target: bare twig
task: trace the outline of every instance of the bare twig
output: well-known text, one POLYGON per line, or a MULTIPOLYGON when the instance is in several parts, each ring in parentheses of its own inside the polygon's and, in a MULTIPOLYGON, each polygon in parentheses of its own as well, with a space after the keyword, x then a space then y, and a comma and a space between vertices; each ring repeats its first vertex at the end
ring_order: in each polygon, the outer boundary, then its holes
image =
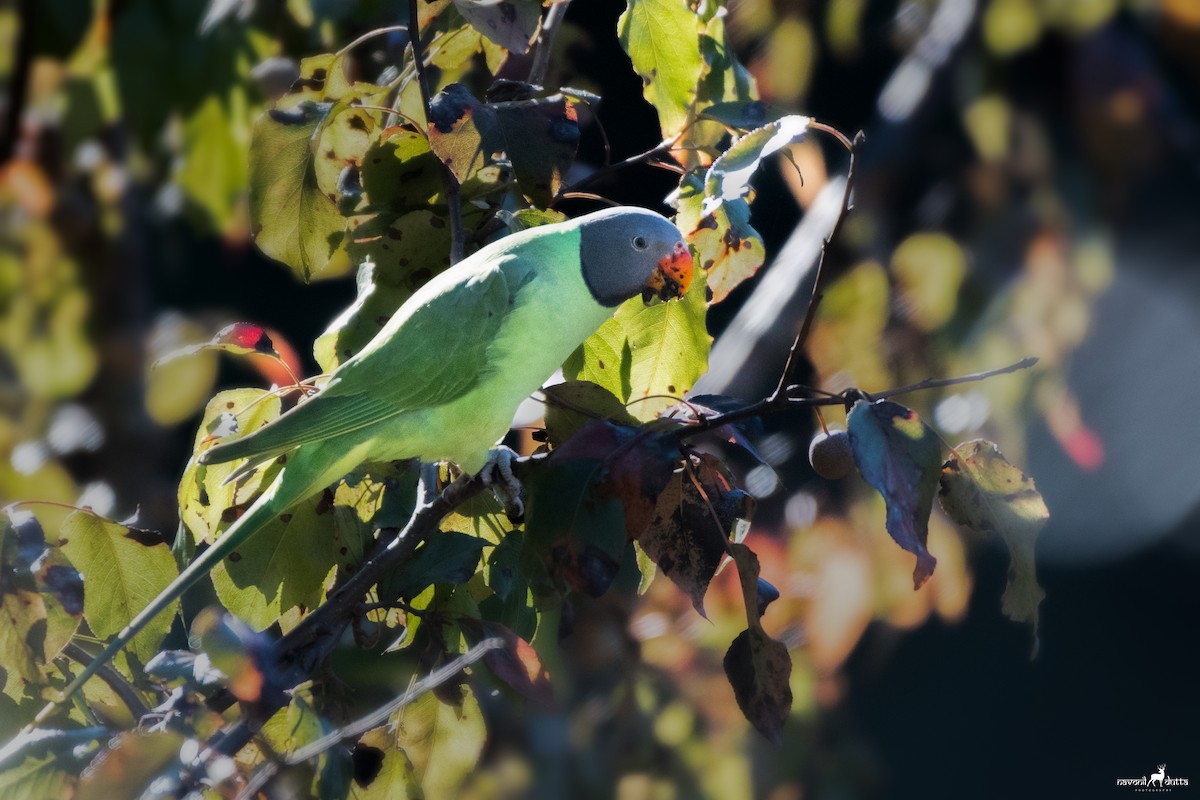
POLYGON ((606 177, 613 172, 634 165, 650 161, 671 151, 683 134, 683 131, 661 142, 654 147, 618 162, 606 165, 602 168, 582 178, 573 185, 562 188, 557 199, 561 199, 569 194, 576 194, 582 189, 606 177))
POLYGON ((543 85, 547 73, 555 39, 571 0, 561 0, 550 7, 544 18, 537 38, 536 47, 528 80, 530 84, 543 85))
POLYGON ((809 334, 818 308, 823 296, 823 285, 824 266, 829 247, 839 234, 852 207, 852 200, 856 174, 856 161, 865 142, 865 134, 861 130, 856 135, 850 147, 850 161, 848 169, 841 210, 828 236, 824 239, 817 265, 811 295, 801 327, 791 347, 782 373, 775 389, 768 399, 773 404, 787 403, 786 389, 793 380, 800 363, 802 350, 809 334))
MULTIPOLYGON (((449 209, 451 240, 450 261, 451 265, 458 263, 464 257, 465 243, 465 233, 463 227, 461 194, 458 180, 450 169, 443 162, 442 171, 444 189, 443 193, 449 209)), ((425 63, 419 25, 418 0, 409 0, 409 36, 413 54, 413 59, 426 118, 427 126, 432 124, 431 111, 431 92, 425 63)))
POLYGON ((926 379, 917 383, 901 387, 871 393, 871 398, 882 399, 912 392, 984 380, 998 375, 1010 373, 1029 368, 1038 363, 1039 359, 1035 357, 1027 357, 1010 365, 999 368, 957 377, 938 379, 926 379))

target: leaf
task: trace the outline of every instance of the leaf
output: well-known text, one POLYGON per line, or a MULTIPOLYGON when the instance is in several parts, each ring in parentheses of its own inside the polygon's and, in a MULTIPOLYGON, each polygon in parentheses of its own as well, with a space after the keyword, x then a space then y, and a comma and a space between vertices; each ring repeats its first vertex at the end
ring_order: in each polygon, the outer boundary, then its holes
POLYGON ((372 210, 398 211, 427 207, 442 189, 441 167, 426 138, 418 133, 399 128, 388 128, 380 139, 369 147, 363 157, 362 186, 368 196, 372 210))
POLYGON ((653 519, 637 539, 639 545, 657 566, 672 582, 689 596, 696 611, 707 618, 703 602, 709 584, 726 553, 727 544, 739 519, 749 519, 754 509, 754 500, 742 490, 723 487, 714 479, 715 469, 700 468, 697 473, 708 502, 686 473, 676 474, 658 497, 653 519))
POLYGON ((951 320, 957 307, 958 292, 966 273, 966 258, 962 249, 954 239, 943 233, 923 232, 910 235, 898 245, 892 255, 891 271, 897 286, 897 298, 900 315, 924 332, 936 330, 951 320))
POLYGON ((363 735, 353 748, 354 780, 350 789, 350 800, 398 800, 402 798, 417 798, 421 796, 420 784, 411 761, 397 743, 396 731, 389 725, 372 729, 363 735))
POLYGON ((343 311, 314 343, 314 356, 324 372, 330 372, 360 350, 376 336, 395 312, 418 288, 449 265, 450 238, 447 220, 431 210, 424 209, 405 213, 398 217, 381 215, 357 228, 348 247, 351 258, 359 262, 357 281, 358 294, 353 304, 343 311))
POLYGON ((705 269, 710 304, 715 304, 726 298, 733 289, 755 274, 765 261, 766 249, 760 235, 749 223, 750 211, 747 200, 740 198, 722 203, 710 213, 703 213, 702 209, 705 199, 699 177, 693 172, 686 175, 679 186, 676 223, 695 252, 695 261, 705 269))
POLYGON ((521 54, 528 52, 532 38, 536 32, 541 18, 541 0, 453 0, 455 6, 461 15, 480 33, 503 48, 521 54))
POLYGON ((501 209, 497 215, 507 226, 509 233, 514 233, 542 225, 559 223, 567 220, 567 216, 561 212, 553 210, 544 210, 532 208, 511 212, 501 209))
MULTIPOLYGON (((108 638, 118 633, 138 613, 153 601, 179 573, 169 546, 154 533, 131 528, 87 512, 75 512, 65 520, 60 532, 60 546, 84 579, 84 616, 93 632, 100 638, 108 638)), ((144 662, 157 653, 161 642, 169 630, 174 613, 178 606, 176 601, 169 608, 170 613, 159 614, 132 639, 128 648, 144 662)))
POLYGON ((690 391, 696 380, 707 370, 708 356, 711 341, 706 328, 705 282, 698 276, 682 300, 645 305, 640 298, 634 298, 619 307, 615 317, 625 331, 630 351, 630 382, 629 409, 636 418, 646 420, 655 418, 659 412, 690 391))
POLYGON ((700 113, 702 117, 716 121, 728 127, 745 131, 756 129, 768 123, 774 122, 786 115, 780 110, 762 100, 748 100, 716 103, 703 109, 700 113))
MULTIPOLYGON (((180 519, 192 534, 196 542, 213 541, 237 518, 239 508, 247 507, 273 477, 278 467, 268 466, 238 481, 226 483, 226 479, 241 465, 240 461, 201 466, 194 456, 189 462, 180 481, 178 496, 180 519)), ((224 435, 235 432, 250 433, 278 417, 280 413, 280 399, 266 391, 254 389, 236 389, 220 392, 208 403, 195 438, 193 450, 196 455, 224 435)))
POLYGON ((631 390, 630 375, 632 355, 625 329, 617 319, 610 318, 575 350, 563 365, 564 379, 586 381, 604 388, 624 404, 628 402, 631 390))
POLYGON ((334 198, 323 192, 318 183, 315 165, 314 140, 333 105, 305 102, 292 109, 268 111, 259 117, 254 126, 250 150, 250 187, 249 202, 252 230, 256 245, 268 256, 284 263, 306 282, 327 265, 342 239, 345 223, 334 198))
POLYGON ((783 727, 790 713, 793 698, 790 683, 792 663, 787 647, 783 643, 769 637, 762 628, 760 617, 766 606, 760 595, 759 563, 756 555, 745 545, 735 544, 730 547, 738 570, 749 626, 733 640, 724 657, 723 665, 740 709, 753 726, 768 739, 778 744, 781 740, 783 727))
POLYGON ((750 180, 763 159, 802 139, 807 131, 811 118, 803 116, 791 115, 772 122, 741 137, 713 162, 706 175, 704 185, 704 199, 701 210, 704 215, 711 214, 723 203, 744 198, 750 190, 750 180))
POLYGON ((618 34, 622 46, 631 59, 634 69, 643 81, 645 97, 657 110, 664 138, 679 132, 687 122, 697 91, 697 85, 703 65, 696 17, 685 0, 628 0, 627 9, 618 20, 618 34))
POLYGON ((890 314, 889 279, 883 266, 874 261, 865 261, 854 266, 829 285, 820 304, 807 345, 808 355, 821 379, 819 384, 831 389, 845 388, 849 385, 890 385, 892 378, 887 362, 883 336, 890 314))
POLYGON ((116 797, 138 797, 161 774, 173 772, 180 767, 180 748, 184 742, 184 736, 177 732, 160 730, 155 732, 135 731, 121 732, 108 741, 84 771, 73 800, 105 800, 116 797))
POLYGON ((452 531, 439 532, 433 534, 414 552, 412 556, 382 582, 379 588, 381 598, 389 599, 397 597, 408 599, 414 598, 432 584, 462 584, 467 582, 476 572, 485 542, 476 536, 452 531))
POLYGON ((549 674, 532 645, 504 625, 487 621, 463 620, 463 629, 472 647, 487 638, 498 638, 504 641, 504 648, 489 650, 482 659, 494 675, 521 696, 541 709, 552 709, 555 705, 554 693, 549 674))
POLYGON ((426 693, 395 713, 392 719, 396 732, 395 742, 412 763, 413 772, 424 795, 431 798, 456 797, 459 789, 475 767, 482 752, 487 732, 479 705, 471 691, 464 688, 463 701, 458 708, 441 702, 433 692, 426 693))
POLYGON ((69 797, 74 780, 62 767, 58 759, 47 758, 45 759, 28 759, 16 766, 6 766, 5 770, 0 770, 0 800, 45 800, 49 798, 69 797))
POLYGON ((234 85, 223 98, 219 93, 211 94, 188 116, 183 125, 183 161, 174 179, 206 224, 217 232, 231 231, 236 221, 239 202, 248 185, 247 161, 250 139, 248 99, 244 88, 234 85))
POLYGON ((481 179, 487 185, 503 183, 505 179, 498 167, 506 158, 525 197, 536 206, 545 208, 561 188, 563 177, 573 162, 579 140, 579 126, 574 108, 563 96, 483 105, 461 84, 453 83, 442 90, 430 103, 429 141, 432 149, 465 188, 472 180, 481 179))
POLYGON ((174 350, 158 359, 152 364, 152 368, 157 368, 173 360, 207 350, 214 350, 239 355, 265 354, 279 358, 280 356, 266 330, 252 323, 238 322, 229 325, 219 331, 207 342, 191 345, 174 350))
POLYGON ((568 381, 563 383, 544 387, 541 392, 546 396, 545 409, 546 439, 553 446, 561 445, 592 419, 602 419, 619 424, 633 425, 637 423, 626 409, 623 403, 602 387, 587 381, 568 381))
POLYGON ((928 522, 941 468, 941 447, 936 435, 912 410, 886 399, 873 402, 858 400, 847 417, 847 426, 856 463, 865 480, 883 496, 886 506, 886 526, 890 535, 903 549, 916 555, 917 561, 913 576, 915 589, 919 589, 932 574, 937 560, 927 551, 928 522))
POLYGON ((1004 614, 1016 622, 1027 622, 1032 625, 1036 644, 1039 619, 1038 608, 1045 594, 1036 577, 1035 548, 1037 537, 1049 517, 1049 512, 1032 479, 1018 468, 1007 461, 994 443, 982 440, 974 440, 956 446, 942 468, 939 495, 940 502, 947 515, 959 524, 982 533, 1001 536, 1010 551, 1011 565, 1002 604, 1004 614))

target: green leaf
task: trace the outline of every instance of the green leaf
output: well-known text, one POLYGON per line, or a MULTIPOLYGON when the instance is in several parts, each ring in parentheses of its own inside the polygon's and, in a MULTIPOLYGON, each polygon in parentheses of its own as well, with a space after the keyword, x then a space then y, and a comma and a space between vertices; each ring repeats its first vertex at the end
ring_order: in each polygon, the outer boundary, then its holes
POLYGON ((710 214, 723 203, 744 198, 750 191, 750 180, 763 159, 802 139, 807 131, 811 118, 791 115, 770 123, 741 137, 713 162, 706 175, 704 187, 705 198, 700 212, 705 215, 710 214))
POLYGON ((778 120, 785 114, 775 107, 761 100, 747 100, 716 103, 703 109, 700 113, 701 117, 716 121, 730 128, 745 131, 749 131, 778 120))
POLYGON ((48 758, 44 759, 28 759, 19 765, 0 770, 0 800, 43 800, 70 796, 73 780, 61 767, 58 759, 48 758))
POLYGON ((397 711, 392 720, 396 732, 394 741, 411 762, 413 773, 425 797, 433 798, 458 797, 460 788, 474 769, 482 752, 487 733, 479 705, 472 692, 464 687, 463 702, 457 707, 442 703, 434 692, 427 692, 407 706, 397 711))
MULTIPOLYGON (((130 528, 87 512, 75 512, 65 520, 60 532, 61 548, 84 578, 84 616, 93 632, 101 638, 111 637, 124 628, 133 617, 153 601, 178 574, 178 568, 168 545, 151 532, 130 528)), ((157 615, 132 641, 128 648, 144 662, 157 653, 159 645, 169 629, 177 603, 172 603, 168 613, 157 615)))
POLYGON ((636 297, 619 307, 615 315, 625 332, 630 350, 630 377, 629 410, 638 419, 649 420, 691 390, 696 380, 706 371, 711 340, 706 329, 705 281, 698 275, 685 297, 680 300, 646 305, 636 297))
POLYGON ((622 402, 606 389, 593 383, 585 381, 569 381, 545 387, 542 391, 546 398, 545 418, 547 441, 554 446, 562 444, 592 419, 603 419, 620 424, 635 425, 636 421, 629 413, 622 402))
POLYGON ((362 170, 362 186, 368 197, 372 210, 380 211, 386 209, 394 212, 427 207, 443 188, 441 173, 442 168, 424 136, 404 129, 393 128, 387 130, 384 137, 370 146, 363 157, 362 170))
POLYGON ((705 270, 710 303, 715 304, 726 298, 733 289, 755 274, 765 261, 766 249, 760 235, 749 223, 750 209, 747 201, 741 198, 720 204, 711 213, 705 214, 701 210, 705 199, 699 177, 693 172, 683 178, 678 193, 678 211, 676 223, 695 252, 695 261, 705 270))
POLYGON ((680 131, 687 122, 697 91, 697 84, 704 64, 701 53, 697 19, 686 0, 629 0, 627 8, 618 21, 618 32, 621 44, 631 59, 634 69, 643 81, 645 98, 657 109, 663 136, 668 137, 680 131))
MULTIPOLYGON (((247 507, 273 477, 279 467, 267 466, 234 482, 225 481, 241 465, 240 461, 201 466, 194 456, 189 462, 180 481, 178 496, 181 520, 192 534, 196 542, 213 541, 237 518, 239 508, 247 507)), ((195 439, 193 450, 197 454, 223 436, 235 432, 248 434, 280 416, 280 399, 263 390, 253 389, 236 389, 219 392, 207 405, 195 439)))
POLYGON ((624 404, 629 401, 632 388, 630 375, 632 358, 629 342, 623 325, 615 318, 610 318, 575 350, 563 365, 564 379, 586 381, 604 388, 624 404))
POLYGON ((237 219, 236 214, 239 202, 248 185, 247 158, 250 142, 248 98, 245 89, 235 85, 224 98, 217 94, 210 95, 188 116, 183 125, 183 162, 174 178, 194 208, 211 228, 218 232, 229 231, 237 219))
POLYGON ((483 35, 503 48, 521 54, 526 53, 540 21, 542 3, 537 0, 453 0, 455 7, 470 24, 483 35))
POLYGON ((1018 468, 1007 461, 994 443, 982 439, 959 444, 953 450, 941 470, 939 501, 949 517, 959 524, 979 532, 1000 536, 1009 549, 1012 562, 1002 603, 1003 612, 1011 619, 1032 624, 1036 649, 1040 602, 1046 596, 1036 577, 1035 550, 1037 537, 1049 517, 1049 512, 1032 479, 1018 468))
POLYGON ((966 257, 963 250, 953 238, 943 233, 919 232, 911 235, 898 245, 892 255, 891 271, 897 287, 897 299, 900 315, 922 331, 933 331, 950 321, 956 311, 959 290, 967 271, 966 257))
POLYGON ((941 470, 941 447, 937 436, 915 412, 899 404, 885 400, 871 402, 860 400, 854 404, 847 418, 847 426, 856 463, 865 480, 883 496, 886 506, 886 527, 893 539, 905 550, 918 556, 914 574, 914 587, 919 589, 932 574, 937 561, 926 548, 929 517, 941 470))
POLYGON ((399 746, 395 729, 388 725, 373 729, 365 733, 354 746, 353 755, 356 764, 364 768, 355 772, 365 772, 352 783, 349 797, 353 800, 416 800, 422 797, 420 784, 411 761, 399 746))
POLYGON ((545 210, 530 208, 511 212, 504 210, 499 211, 497 216, 504 221, 510 234, 547 224, 553 224, 566 221, 567 216, 561 212, 553 210, 545 210))
POLYGON ((361 225, 355 230, 349 248, 350 257, 360 264, 357 279, 358 294, 353 304, 341 313, 314 343, 314 356, 324 372, 331 372, 370 342, 402 304, 429 279, 449 266, 450 235, 446 219, 430 210, 416 210, 396 218, 382 215, 361 225))
POLYGON ((464 584, 475 574, 485 542, 480 538, 468 534, 451 531, 439 531, 430 536, 399 568, 385 579, 380 587, 380 596, 389 599, 397 597, 411 599, 433 584, 464 584))
POLYGON ((268 256, 282 262, 307 282, 327 265, 342 239, 345 222, 336 205, 336 198, 322 191, 319 185, 315 163, 314 140, 332 105, 305 102, 290 110, 271 110, 260 116, 255 124, 250 151, 250 216, 255 243, 268 256))

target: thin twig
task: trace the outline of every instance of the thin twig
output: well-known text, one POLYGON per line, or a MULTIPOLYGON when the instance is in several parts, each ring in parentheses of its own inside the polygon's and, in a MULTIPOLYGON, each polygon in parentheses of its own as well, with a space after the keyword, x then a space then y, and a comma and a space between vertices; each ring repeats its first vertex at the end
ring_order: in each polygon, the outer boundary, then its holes
POLYGON ((533 60, 528 79, 529 83, 539 86, 543 85, 548 69, 553 49, 555 38, 565 16, 571 0, 559 0, 561 1, 551 6, 543 19, 537 39, 533 60))
POLYGON ((1035 357, 1027 357, 1009 365, 999 368, 957 377, 938 379, 926 379, 917 383, 901 387, 871 393, 871 398, 882 399, 912 392, 984 380, 991 377, 1014 372, 1029 368, 1038 363, 1039 359, 1035 357))
POLYGON ((618 170, 654 159, 661 155, 671 152, 682 135, 683 131, 661 142, 654 147, 615 163, 610 164, 582 178, 573 185, 565 187, 560 191, 559 198, 564 197, 568 194, 576 193, 581 189, 606 177, 611 173, 618 170))
MULTIPOLYGON (((150 712, 135 689, 118 673, 108 665, 104 665, 97 671, 96 677, 103 681, 125 705, 135 720, 139 720, 150 712)), ((74 642, 70 642, 63 648, 63 654, 72 660, 85 666, 93 661, 93 655, 74 642)))
POLYGON ((823 296, 823 285, 824 266, 830 245, 839 234, 852 207, 852 195, 855 183, 857 159, 865 142, 865 134, 860 130, 854 138, 850 150, 850 159, 841 209, 832 229, 823 242, 815 273, 812 292, 801 327, 789 351, 782 374, 775 389, 768 399, 773 403, 787 403, 786 389, 793 380, 800 363, 802 351, 814 321, 816 313, 823 296))
MULTIPOLYGON (((451 265, 458 263, 464 257, 465 243, 465 233, 463 229, 461 194, 458 180, 449 167, 442 163, 442 170, 444 189, 443 193, 449 210, 451 238, 450 261, 451 265)), ((419 25, 418 0, 409 0, 409 35, 418 82, 426 117, 427 130, 432 123, 431 114, 431 92, 425 63, 419 25)))

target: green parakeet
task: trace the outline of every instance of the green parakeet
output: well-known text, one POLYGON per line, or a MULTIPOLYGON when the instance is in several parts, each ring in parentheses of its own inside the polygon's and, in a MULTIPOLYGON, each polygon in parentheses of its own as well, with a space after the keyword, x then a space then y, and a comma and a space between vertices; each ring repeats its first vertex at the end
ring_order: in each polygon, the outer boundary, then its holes
POLYGON ((285 466, 257 501, 119 634, 67 689, 68 696, 148 623, 257 530, 296 503, 330 485, 363 462, 418 458, 424 461, 453 461, 469 473, 483 468, 490 448, 506 433, 516 407, 549 378, 575 348, 611 316, 615 307, 631 297, 671 299, 685 294, 692 277, 692 258, 677 229, 664 217, 641 209, 615 208, 590 214, 571 221, 524 230, 488 245, 422 286, 359 353, 339 366, 319 392, 253 434, 219 443, 198 455, 201 464, 247 459, 246 470, 286 455, 285 466))

